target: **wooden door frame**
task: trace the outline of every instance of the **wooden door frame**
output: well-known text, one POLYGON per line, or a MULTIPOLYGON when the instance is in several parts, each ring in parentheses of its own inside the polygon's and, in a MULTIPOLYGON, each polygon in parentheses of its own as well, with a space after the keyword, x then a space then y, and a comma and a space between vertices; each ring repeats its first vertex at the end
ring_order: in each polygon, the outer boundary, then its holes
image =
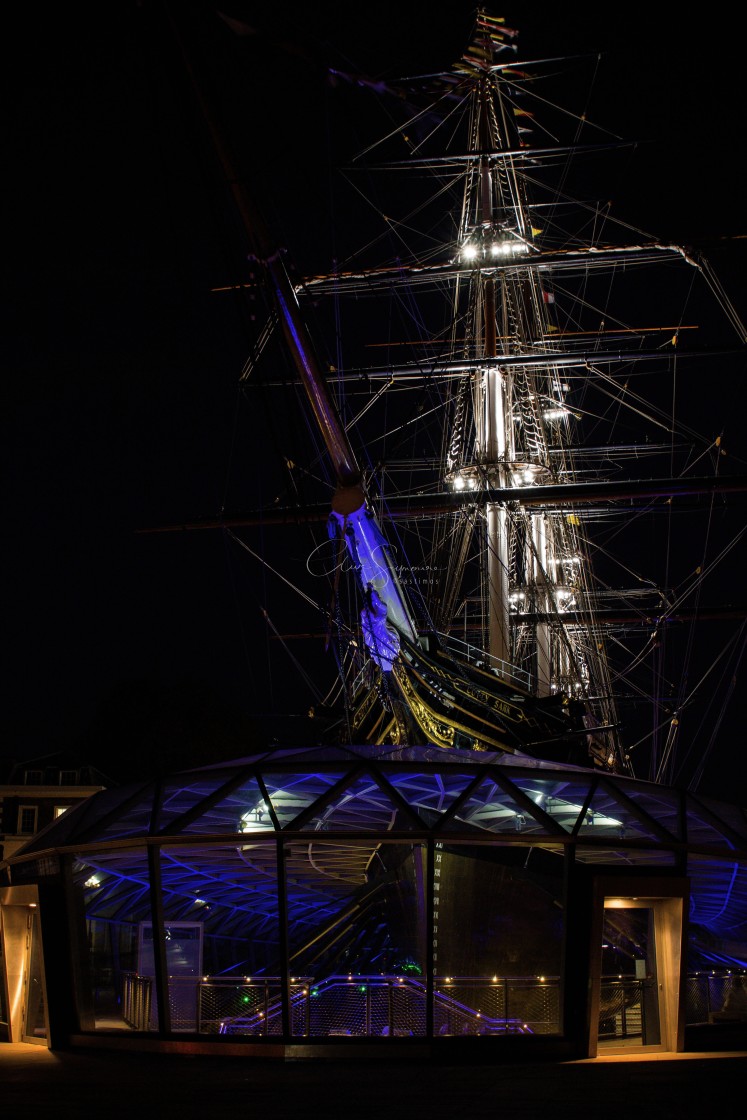
POLYGON ((627 874, 623 876, 599 875, 594 881, 589 968, 590 995, 587 1055, 597 1057, 601 978, 601 948, 605 907, 614 902, 621 908, 647 908, 653 909, 661 1028, 661 1042, 657 1047, 647 1046, 646 1051, 680 1052, 684 1049, 686 932, 686 903, 689 898, 689 881, 681 877, 656 877, 627 874))

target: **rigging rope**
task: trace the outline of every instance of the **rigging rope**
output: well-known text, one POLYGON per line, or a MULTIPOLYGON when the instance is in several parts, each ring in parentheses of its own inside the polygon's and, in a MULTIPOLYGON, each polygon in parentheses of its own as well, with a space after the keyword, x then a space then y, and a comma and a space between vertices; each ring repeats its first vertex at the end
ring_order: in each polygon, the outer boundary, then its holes
MULTIPOLYGON (((682 701, 673 715, 670 722, 676 729, 679 725, 679 717, 681 712, 692 703, 694 697, 701 687, 709 677, 721 660, 726 656, 729 651, 728 645, 721 652, 712 663, 689 693, 682 701)), ((661 775, 665 768, 668 758, 663 756, 656 779, 657 781, 661 781, 661 775)), ((747 624, 743 623, 740 633, 744 632, 745 628, 747 624)), ((667 742, 669 750, 671 749, 670 736, 667 742)), ((740 653, 740 661, 742 655, 743 649, 740 653)), ((723 718, 723 710, 720 717, 723 718)))
POLYGON ((691 778, 688 789, 694 792, 700 783, 708 759, 715 745, 716 739, 728 707, 736 688, 738 671, 747 646, 747 622, 744 622, 740 630, 742 639, 726 692, 720 704, 717 718, 714 722, 706 747, 701 752, 698 764, 691 778))

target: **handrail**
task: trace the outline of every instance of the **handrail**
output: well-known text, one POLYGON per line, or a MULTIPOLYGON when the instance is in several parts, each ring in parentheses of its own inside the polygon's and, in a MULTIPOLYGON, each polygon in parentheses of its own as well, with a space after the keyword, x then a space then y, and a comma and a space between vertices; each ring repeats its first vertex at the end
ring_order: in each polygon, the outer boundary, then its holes
POLYGON ((510 683, 514 683, 526 691, 531 691, 531 675, 524 670, 504 660, 494 656, 477 646, 448 634, 437 632, 438 639, 445 649, 466 660, 475 664, 482 661, 487 669, 495 671, 501 678, 510 683))

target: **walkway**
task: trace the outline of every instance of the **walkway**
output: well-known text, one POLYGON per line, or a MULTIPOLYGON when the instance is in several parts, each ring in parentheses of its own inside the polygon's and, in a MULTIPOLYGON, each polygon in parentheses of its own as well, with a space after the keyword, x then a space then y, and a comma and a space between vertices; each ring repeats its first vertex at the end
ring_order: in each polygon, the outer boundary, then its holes
POLYGON ((464 1117, 516 1120, 596 1120, 688 1120, 743 1100, 747 1073, 747 1053, 704 1053, 680 1055, 616 1055, 590 1061, 490 1066, 436 1065, 408 1060, 375 1062, 343 1061, 262 1062, 240 1058, 87 1051, 54 1052, 27 1044, 0 1044, 0 1098, 5 1116, 43 1117, 47 1120, 84 1120, 93 1115, 119 1120, 155 1115, 172 1120, 317 1120, 400 1120, 435 1120, 464 1117))

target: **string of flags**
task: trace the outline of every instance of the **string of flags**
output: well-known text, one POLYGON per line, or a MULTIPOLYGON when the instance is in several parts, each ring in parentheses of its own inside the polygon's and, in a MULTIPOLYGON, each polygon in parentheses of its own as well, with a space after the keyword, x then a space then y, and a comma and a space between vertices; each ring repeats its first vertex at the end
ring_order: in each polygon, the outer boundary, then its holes
POLYGON ((467 49, 460 61, 471 68, 483 69, 493 63, 495 55, 502 50, 508 49, 516 51, 517 47, 514 41, 518 35, 517 31, 506 26, 504 17, 493 17, 480 8, 476 20, 476 32, 475 40, 467 49))

